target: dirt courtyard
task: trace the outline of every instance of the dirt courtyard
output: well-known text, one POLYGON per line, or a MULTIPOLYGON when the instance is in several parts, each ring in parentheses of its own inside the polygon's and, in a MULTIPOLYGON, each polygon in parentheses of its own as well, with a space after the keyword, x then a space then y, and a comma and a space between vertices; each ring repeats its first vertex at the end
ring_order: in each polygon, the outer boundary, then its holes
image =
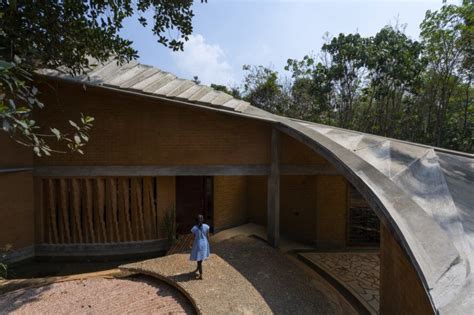
POLYGON ((125 278, 92 278, 81 280, 74 280, 55 283, 39 287, 21 289, 0 295, 0 314, 131 314, 194 314, 194 309, 186 298, 176 289, 160 281, 144 276, 134 276, 125 278))

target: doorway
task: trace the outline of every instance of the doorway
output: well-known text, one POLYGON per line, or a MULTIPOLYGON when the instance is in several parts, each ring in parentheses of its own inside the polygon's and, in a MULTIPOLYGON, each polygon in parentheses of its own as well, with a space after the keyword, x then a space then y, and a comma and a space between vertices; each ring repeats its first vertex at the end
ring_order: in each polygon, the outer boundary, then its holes
POLYGON ((213 229, 213 177, 205 176, 176 176, 176 213, 177 233, 182 235, 190 233, 190 229, 196 224, 196 217, 200 214, 204 215, 207 224, 211 226, 211 233, 213 229))
POLYGON ((346 242, 348 247, 361 247, 378 248, 380 245, 380 220, 360 193, 351 185, 348 186, 348 203, 347 226, 347 238, 346 242))

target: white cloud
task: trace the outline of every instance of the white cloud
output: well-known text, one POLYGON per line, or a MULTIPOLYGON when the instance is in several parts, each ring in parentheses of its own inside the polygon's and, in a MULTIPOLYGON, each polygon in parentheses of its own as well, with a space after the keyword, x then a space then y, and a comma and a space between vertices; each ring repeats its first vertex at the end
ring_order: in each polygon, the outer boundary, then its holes
POLYGON ((180 52, 172 52, 172 56, 175 62, 177 67, 185 77, 191 78, 194 76, 198 76, 202 83, 205 84, 217 83, 226 85, 231 84, 235 81, 232 68, 226 60, 225 54, 221 47, 217 44, 208 44, 202 35, 198 34, 189 36, 189 40, 184 45, 184 51, 180 52))

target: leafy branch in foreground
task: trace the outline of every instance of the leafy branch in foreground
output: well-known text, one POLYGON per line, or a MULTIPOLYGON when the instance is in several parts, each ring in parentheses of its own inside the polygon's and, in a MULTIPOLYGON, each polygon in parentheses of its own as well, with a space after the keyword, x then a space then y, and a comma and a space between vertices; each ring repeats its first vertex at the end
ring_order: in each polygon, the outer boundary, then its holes
POLYGON ((38 94, 38 90, 33 84, 33 80, 31 74, 21 67, 21 59, 16 57, 14 62, 8 62, 4 60, 0 60, 0 126, 2 130, 6 132, 18 143, 27 147, 31 147, 36 155, 40 157, 44 155, 49 156, 53 153, 65 153, 66 150, 83 154, 82 147, 86 144, 89 139, 89 132, 92 127, 93 117, 85 116, 81 114, 80 123, 69 121, 72 129, 72 134, 65 133, 56 128, 50 127, 48 132, 42 132, 40 127, 35 120, 32 119, 32 112, 35 107, 42 109, 44 107, 43 103, 37 98, 38 94), (52 149, 50 145, 51 139, 64 144, 64 150, 58 149, 52 149))
POLYGON ((100 63, 113 59, 121 64, 137 58, 138 54, 132 45, 132 41, 122 36, 121 32, 127 19, 137 19, 140 24, 154 35, 158 43, 173 50, 182 50, 184 43, 192 32, 193 0, 132 0, 110 1, 93 0, 87 1, 6 1, 0 1, 0 128, 17 142, 32 148, 38 156, 49 155, 53 152, 66 152, 50 148, 48 143, 50 138, 66 144, 65 149, 82 153, 82 148, 89 138, 88 132, 92 126, 93 117, 82 116, 79 123, 71 122, 72 132, 68 134, 54 128, 48 127, 41 128, 33 119, 33 108, 42 108, 43 104, 38 99, 38 89, 34 86, 33 75, 37 69, 50 69, 63 71, 74 75, 83 74, 92 67, 91 60, 100 63), (48 128, 48 132, 40 131, 48 128))

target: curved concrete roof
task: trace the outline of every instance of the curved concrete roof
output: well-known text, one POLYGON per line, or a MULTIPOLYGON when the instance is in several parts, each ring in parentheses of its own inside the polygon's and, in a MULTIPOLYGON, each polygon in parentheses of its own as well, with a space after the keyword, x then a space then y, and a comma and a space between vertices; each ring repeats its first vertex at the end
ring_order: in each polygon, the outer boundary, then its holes
POLYGON ((474 279, 471 267, 474 263, 474 155, 391 139, 278 116, 259 109, 244 101, 235 99, 230 95, 190 81, 179 79, 172 74, 135 62, 131 62, 120 66, 114 61, 96 66, 85 75, 74 77, 58 71, 40 69, 39 74, 90 85, 139 93, 145 96, 164 98, 221 109, 259 119, 270 120, 282 131, 291 135, 308 145, 335 165, 364 196, 401 243, 416 269, 435 309, 440 313, 465 314, 471 312, 474 305, 474 279))

